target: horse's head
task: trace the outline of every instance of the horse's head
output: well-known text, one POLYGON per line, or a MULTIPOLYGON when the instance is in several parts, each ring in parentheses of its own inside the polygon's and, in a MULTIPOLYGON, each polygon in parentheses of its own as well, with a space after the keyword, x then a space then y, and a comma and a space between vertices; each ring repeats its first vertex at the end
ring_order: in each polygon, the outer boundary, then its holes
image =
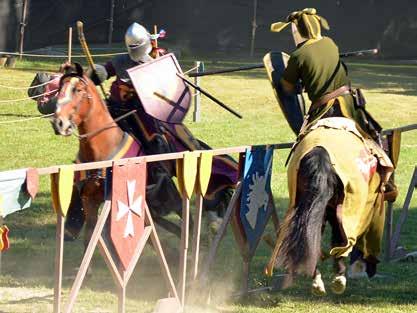
POLYGON ((60 88, 58 93, 56 110, 52 121, 53 127, 56 133, 61 135, 68 136, 72 134, 75 128, 88 118, 90 114, 92 102, 92 96, 89 90, 89 85, 91 82, 84 76, 82 66, 76 62, 75 64, 64 68, 64 74, 60 81, 60 88))

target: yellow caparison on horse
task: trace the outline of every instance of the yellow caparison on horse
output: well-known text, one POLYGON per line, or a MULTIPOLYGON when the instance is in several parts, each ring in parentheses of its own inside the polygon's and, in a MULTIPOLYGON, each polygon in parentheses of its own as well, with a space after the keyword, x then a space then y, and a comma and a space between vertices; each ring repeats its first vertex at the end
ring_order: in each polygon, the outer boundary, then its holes
POLYGON ((326 220, 331 225, 332 231, 331 248, 327 253, 335 258, 335 276, 331 285, 332 292, 339 294, 343 293, 346 287, 346 267, 343 260, 355 249, 369 266, 368 274, 375 275, 377 258, 380 252, 385 217, 383 195, 384 186, 393 170, 393 165, 381 148, 373 141, 362 136, 355 126, 354 121, 341 117, 331 117, 320 120, 312 126, 301 136, 293 149, 288 168, 289 207, 279 233, 275 248, 266 270, 271 275, 273 267, 283 267, 288 273, 283 287, 290 285, 295 274, 305 274, 313 277, 312 292, 321 295, 326 293, 317 265, 321 256, 322 234, 326 220))

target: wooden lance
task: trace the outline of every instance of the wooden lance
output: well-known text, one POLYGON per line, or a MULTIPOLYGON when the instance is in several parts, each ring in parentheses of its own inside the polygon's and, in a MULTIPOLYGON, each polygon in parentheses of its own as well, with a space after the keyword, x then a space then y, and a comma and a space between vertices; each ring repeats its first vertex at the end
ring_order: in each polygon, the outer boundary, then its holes
MULTIPOLYGON (((93 74, 97 75, 95 65, 93 61, 92 56, 89 50, 89 48, 86 41, 83 30, 83 24, 81 21, 77 21, 77 27, 79 40, 80 42, 85 55, 88 63, 93 73, 93 74)), ((101 82, 100 84, 100 88, 105 98, 107 98, 107 96, 103 86, 101 82)))

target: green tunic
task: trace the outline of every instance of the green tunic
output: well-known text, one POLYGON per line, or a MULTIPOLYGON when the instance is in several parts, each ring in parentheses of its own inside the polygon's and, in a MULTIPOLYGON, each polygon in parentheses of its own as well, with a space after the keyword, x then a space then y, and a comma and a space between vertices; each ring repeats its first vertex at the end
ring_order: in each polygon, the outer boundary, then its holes
MULTIPOLYGON (((295 85, 300 79, 309 98, 313 103, 323 96, 345 85, 350 85, 350 81, 344 68, 339 61, 339 49, 330 37, 324 37, 318 40, 314 39, 308 40, 298 46, 294 52, 290 56, 287 67, 284 72, 282 78, 289 83, 295 85)), ((351 95, 343 95, 343 101, 339 101, 339 106, 343 102, 343 107, 341 107, 342 114, 346 117, 356 119, 353 98, 351 95)), ((309 112, 310 116, 309 121, 312 122, 323 116, 335 101, 329 101, 328 105, 324 105, 320 107, 313 112, 309 112)))

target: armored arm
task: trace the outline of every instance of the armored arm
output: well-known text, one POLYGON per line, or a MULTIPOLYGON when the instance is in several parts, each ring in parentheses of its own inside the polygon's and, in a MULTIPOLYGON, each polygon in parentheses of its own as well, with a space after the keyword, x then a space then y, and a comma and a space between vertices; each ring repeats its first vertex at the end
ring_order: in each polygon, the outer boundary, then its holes
POLYGON ((106 66, 99 64, 95 64, 95 71, 94 71, 90 68, 86 71, 86 75, 93 81, 95 85, 99 85, 109 78, 110 76, 107 70, 106 66))

